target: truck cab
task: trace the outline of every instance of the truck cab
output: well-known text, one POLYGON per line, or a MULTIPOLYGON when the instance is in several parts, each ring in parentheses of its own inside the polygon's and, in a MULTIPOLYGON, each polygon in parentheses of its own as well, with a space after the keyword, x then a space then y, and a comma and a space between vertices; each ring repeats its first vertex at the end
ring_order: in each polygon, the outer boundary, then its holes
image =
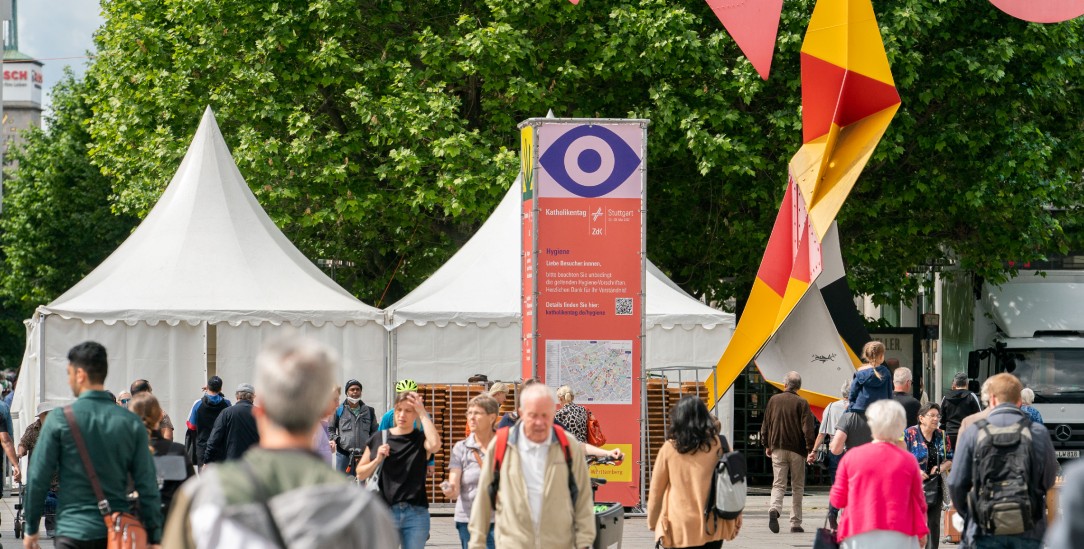
MULTIPOLYGON (((969 377, 983 379, 995 373, 1006 372, 1014 375, 1035 392, 1034 407, 1041 413, 1060 461, 1079 458, 1084 447, 1084 271, 1048 271, 1045 276, 1032 271, 1021 271, 1018 276, 998 287, 984 285, 982 289, 982 307, 993 330, 987 330, 987 346, 974 353, 969 362, 969 377)), ((980 337, 979 322, 976 318, 976 340, 980 337)))

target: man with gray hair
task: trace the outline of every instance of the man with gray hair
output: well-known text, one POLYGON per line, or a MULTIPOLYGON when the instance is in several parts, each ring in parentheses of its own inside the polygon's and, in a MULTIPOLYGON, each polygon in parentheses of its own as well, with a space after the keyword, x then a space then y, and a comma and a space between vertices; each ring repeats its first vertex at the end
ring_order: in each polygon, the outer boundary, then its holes
POLYGON ((183 486, 176 494, 163 539, 163 546, 185 548, 240 547, 330 547, 380 549, 399 546, 398 533, 384 504, 328 465, 310 449, 321 418, 330 413, 335 404, 327 398, 335 383, 336 361, 331 350, 313 339, 293 335, 268 343, 257 358, 253 413, 260 437, 259 445, 250 449, 241 459, 214 465, 183 486))
POLYGON ((918 399, 913 396, 913 381, 911 369, 904 367, 899 367, 895 369, 893 376, 894 388, 893 399, 900 403, 903 407, 905 411, 906 423, 906 427, 914 426, 918 424, 918 412, 921 405, 918 399))
POLYGON ((553 424, 557 404, 552 390, 543 383, 535 383, 526 387, 520 395, 519 421, 511 427, 502 428, 488 446, 478 483, 479 490, 470 514, 471 549, 485 549, 492 518, 495 513, 494 538, 497 547, 554 547, 584 549, 593 545, 596 533, 592 496, 583 445, 553 424), (504 442, 504 455, 497 456, 497 449, 502 438, 504 442))
POLYGON ((773 482, 769 513, 769 528, 774 534, 779 532, 779 519, 788 478, 793 492, 790 520, 792 534, 804 532, 802 525, 802 501, 804 488, 806 456, 814 448, 815 436, 814 419, 808 403, 798 392, 801 387, 801 376, 793 370, 784 377, 784 391, 771 397, 767 404, 760 432, 760 439, 767 456, 771 457, 773 468, 773 482))
POLYGON ((245 451, 259 442, 259 435, 253 411, 254 387, 247 383, 241 383, 235 391, 235 404, 221 412, 215 421, 211 434, 207 442, 203 459, 205 463, 211 463, 239 459, 245 451))

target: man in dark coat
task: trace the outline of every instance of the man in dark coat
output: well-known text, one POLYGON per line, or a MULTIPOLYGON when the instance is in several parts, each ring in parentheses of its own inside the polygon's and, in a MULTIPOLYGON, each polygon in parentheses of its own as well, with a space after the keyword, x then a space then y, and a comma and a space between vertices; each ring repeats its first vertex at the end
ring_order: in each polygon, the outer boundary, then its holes
POLYGON ((204 463, 211 463, 237 459, 250 447, 259 443, 259 436, 253 411, 254 388, 251 384, 241 383, 235 391, 236 403, 222 411, 218 416, 207 442, 203 458, 204 463))
POLYGON ((802 533, 802 500, 804 488, 806 456, 813 448, 816 436, 813 416, 807 401, 797 394, 801 386, 801 376, 793 370, 784 377, 784 392, 775 395, 768 401, 760 433, 765 452, 772 460, 774 478, 769 509, 769 528, 774 534, 779 532, 779 519, 788 476, 790 481, 793 494, 790 520, 791 532, 802 533))

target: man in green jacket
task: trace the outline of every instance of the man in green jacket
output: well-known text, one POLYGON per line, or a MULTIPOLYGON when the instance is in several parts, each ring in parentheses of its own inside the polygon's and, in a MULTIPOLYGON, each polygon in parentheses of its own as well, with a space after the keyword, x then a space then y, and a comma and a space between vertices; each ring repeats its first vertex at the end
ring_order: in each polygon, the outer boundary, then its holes
MULTIPOLYGON (((130 476, 139 495, 139 513, 152 547, 157 547, 162 534, 162 516, 155 466, 149 448, 147 430, 136 415, 117 405, 103 388, 108 369, 106 349, 99 343, 87 341, 69 350, 67 371, 70 385, 77 399, 71 406, 105 497, 113 511, 129 511, 128 482, 130 476)), ((39 525, 47 492, 54 474, 58 473, 62 494, 57 512, 56 547, 75 548, 106 548, 107 531, 95 494, 63 410, 57 408, 46 417, 30 463, 25 503, 26 533, 23 546, 32 549, 39 547, 39 525)))

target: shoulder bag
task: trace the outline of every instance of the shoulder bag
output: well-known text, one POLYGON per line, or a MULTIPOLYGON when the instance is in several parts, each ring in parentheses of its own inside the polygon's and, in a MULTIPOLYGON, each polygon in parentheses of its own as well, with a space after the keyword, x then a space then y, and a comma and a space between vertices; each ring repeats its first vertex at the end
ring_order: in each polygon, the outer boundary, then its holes
POLYGON ((107 531, 107 549, 146 549, 148 545, 147 533, 139 518, 131 513, 116 512, 112 511, 109 503, 102 489, 97 475, 89 456, 85 443, 73 412, 72 405, 64 406, 64 414, 68 422, 78 451, 85 468, 97 500, 97 505, 103 517, 107 531))
MULTIPOLYGON (((364 485, 365 489, 371 492, 380 492, 380 482, 379 480, 382 468, 383 461, 381 461, 376 470, 371 476, 367 478, 364 485)), ((388 430, 381 430, 382 445, 387 444, 388 430)))
POLYGON ((601 447, 605 444, 607 439, 602 430, 600 424, 593 414, 593 413, 587 410, 587 443, 597 447, 601 447))

